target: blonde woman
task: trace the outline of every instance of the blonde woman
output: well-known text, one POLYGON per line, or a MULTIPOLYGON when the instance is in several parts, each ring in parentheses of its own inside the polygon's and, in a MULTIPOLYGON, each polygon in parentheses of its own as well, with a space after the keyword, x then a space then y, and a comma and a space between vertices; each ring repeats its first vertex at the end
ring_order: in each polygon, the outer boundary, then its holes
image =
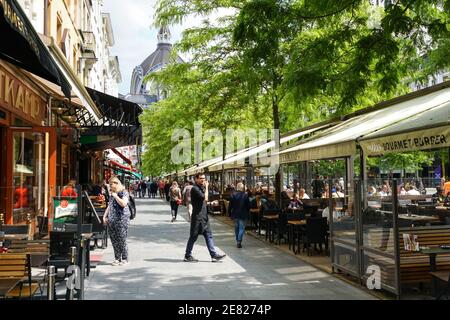
POLYGON ((115 261, 111 264, 115 266, 128 264, 128 247, 126 241, 128 231, 128 227, 130 219, 130 211, 128 207, 129 195, 125 188, 117 177, 112 177, 109 182, 110 186, 110 201, 103 217, 104 224, 108 226, 108 230, 114 250, 115 261))
POLYGON ((172 219, 171 223, 175 221, 177 217, 178 207, 181 203, 182 199, 181 191, 176 181, 174 181, 171 187, 169 193, 171 209, 172 219))

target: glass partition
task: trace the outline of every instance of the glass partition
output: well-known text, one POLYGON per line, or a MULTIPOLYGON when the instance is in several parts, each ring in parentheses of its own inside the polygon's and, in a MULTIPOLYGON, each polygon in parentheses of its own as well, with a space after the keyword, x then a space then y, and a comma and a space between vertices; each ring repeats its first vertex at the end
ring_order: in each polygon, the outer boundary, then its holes
POLYGON ((346 181, 342 178, 331 180, 327 181, 331 191, 329 201, 333 207, 333 215, 328 219, 332 218, 330 228, 331 234, 332 255, 333 268, 344 271, 359 277, 359 265, 357 249, 357 215, 358 208, 356 206, 354 187, 355 181, 346 181))
POLYGON ((374 270, 379 271, 381 288, 394 293, 398 295, 398 268, 396 256, 396 246, 394 216, 395 212, 394 207, 394 200, 395 196, 392 192, 392 186, 389 182, 378 180, 369 180, 361 183, 362 208, 361 209, 361 263, 361 270, 364 280, 373 275, 374 270))

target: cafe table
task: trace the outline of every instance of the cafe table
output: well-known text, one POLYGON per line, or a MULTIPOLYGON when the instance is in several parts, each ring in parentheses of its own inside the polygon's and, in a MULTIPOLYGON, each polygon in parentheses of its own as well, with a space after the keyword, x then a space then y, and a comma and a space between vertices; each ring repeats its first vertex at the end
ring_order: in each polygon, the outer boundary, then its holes
POLYGON ((262 218, 266 220, 266 229, 265 240, 269 239, 270 242, 274 242, 274 230, 275 222, 279 219, 279 215, 277 214, 273 214, 275 215, 266 215, 262 218))
MULTIPOLYGON (((442 254, 450 254, 450 249, 446 249, 439 247, 433 247, 435 248, 420 249, 420 253, 424 254, 429 256, 430 266, 430 272, 435 272, 436 270, 436 259, 437 255, 442 254)), ((435 278, 433 276, 433 281, 432 285, 433 291, 433 296, 435 296, 437 291, 437 282, 435 278)))
POLYGON ((300 236, 301 228, 306 225, 306 220, 288 220, 287 224, 288 226, 288 246, 290 251, 292 245, 293 254, 297 254, 300 250, 300 236), (294 235, 296 229, 298 235, 297 242, 297 251, 296 249, 294 235))

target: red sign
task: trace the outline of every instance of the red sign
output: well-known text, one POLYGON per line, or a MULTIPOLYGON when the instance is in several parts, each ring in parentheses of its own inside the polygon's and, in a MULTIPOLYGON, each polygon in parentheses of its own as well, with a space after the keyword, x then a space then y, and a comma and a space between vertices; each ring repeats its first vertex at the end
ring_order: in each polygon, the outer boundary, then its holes
POLYGON ((67 208, 69 204, 67 200, 62 200, 60 206, 63 208, 67 208))

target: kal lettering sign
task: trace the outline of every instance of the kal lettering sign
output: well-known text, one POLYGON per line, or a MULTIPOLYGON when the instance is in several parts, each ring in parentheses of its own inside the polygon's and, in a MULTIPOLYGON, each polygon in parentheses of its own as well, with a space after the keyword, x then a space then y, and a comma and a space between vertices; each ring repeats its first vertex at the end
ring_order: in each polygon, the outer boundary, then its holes
POLYGON ((26 120, 34 124, 41 125, 45 118, 45 101, 32 89, 17 78, 13 76, 14 75, 1 65, 0 66, 0 106, 8 110, 26 120))

